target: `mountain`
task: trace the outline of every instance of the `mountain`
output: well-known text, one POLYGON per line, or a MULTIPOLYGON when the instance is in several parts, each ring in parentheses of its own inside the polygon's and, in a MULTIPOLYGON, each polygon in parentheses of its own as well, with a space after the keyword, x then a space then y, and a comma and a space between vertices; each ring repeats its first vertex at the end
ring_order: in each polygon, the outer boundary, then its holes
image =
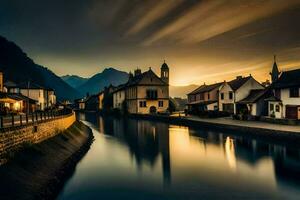
POLYGON ((76 89, 82 93, 87 94, 85 93, 95 94, 99 92, 104 89, 105 86, 109 86, 111 84, 115 86, 122 84, 128 81, 128 78, 129 74, 125 72, 117 70, 113 68, 107 68, 103 70, 103 72, 97 74, 90 78, 83 84, 76 88, 76 89))
POLYGON ((54 88, 58 100, 66 100, 64 99, 72 100, 81 96, 78 91, 77 91, 48 69, 42 66, 37 64, 23 52, 21 48, 14 43, 9 41, 0 35, 0 69, 4 74, 4 81, 10 80, 18 84, 23 83, 29 81, 44 87, 54 88))
POLYGON ((181 86, 170 86, 170 96, 172 97, 176 97, 187 98, 187 94, 191 92, 197 88, 198 87, 200 86, 196 85, 192 84, 193 85, 181 86))
POLYGON ((75 75, 64 75, 66 76, 62 76, 61 79, 63 80, 71 86, 71 87, 76 88, 80 86, 85 83, 88 79, 89 78, 85 78, 75 75))

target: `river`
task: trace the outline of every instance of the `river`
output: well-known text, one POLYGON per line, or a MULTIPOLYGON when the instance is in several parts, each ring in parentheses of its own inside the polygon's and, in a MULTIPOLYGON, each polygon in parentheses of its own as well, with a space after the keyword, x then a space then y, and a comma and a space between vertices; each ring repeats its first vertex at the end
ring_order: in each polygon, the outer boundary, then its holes
POLYGON ((182 199, 186 200, 193 199, 300 199, 300 147, 288 145, 279 141, 275 143, 259 139, 254 139, 248 136, 242 136, 228 132, 223 132, 178 126, 164 123, 130 119, 103 118, 94 114, 79 114, 79 118, 92 128, 95 140, 86 156, 79 162, 73 175, 66 183, 57 199, 64 200, 89 199, 105 199, 109 200, 118 199, 152 199, 182 199))

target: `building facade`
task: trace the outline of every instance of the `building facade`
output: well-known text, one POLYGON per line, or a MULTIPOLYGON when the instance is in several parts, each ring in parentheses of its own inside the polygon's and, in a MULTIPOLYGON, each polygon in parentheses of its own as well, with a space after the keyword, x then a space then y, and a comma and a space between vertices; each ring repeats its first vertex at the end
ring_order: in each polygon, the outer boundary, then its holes
POLYGON ((268 103, 269 107, 268 108, 270 117, 279 118, 296 119, 300 119, 300 69, 295 69, 297 70, 286 71, 279 74, 277 78, 275 77, 276 81, 272 83, 271 88, 273 91, 274 96, 272 98, 268 99, 268 103))
POLYGON ((216 84, 206 85, 202 85, 195 90, 188 94, 188 108, 189 112, 195 112, 211 110, 218 110, 218 101, 219 89, 222 84, 223 83, 214 83, 216 84))
POLYGON ((126 109, 130 113, 138 113, 143 114, 156 113, 160 113, 167 112, 169 107, 169 69, 168 64, 164 63, 161 67, 161 77, 158 77, 151 69, 151 68, 147 71, 142 73, 140 69, 135 70, 134 74, 130 74, 129 79, 127 83, 121 86, 113 92, 113 107, 120 109, 126 109))
POLYGON ((250 75, 251 76, 245 77, 239 76, 235 79, 229 82, 225 82, 220 86, 219 95, 219 110, 221 111, 225 111, 230 113, 237 114, 244 109, 247 109, 244 104, 238 102, 244 99, 250 94, 251 90, 264 89, 264 87, 250 75))

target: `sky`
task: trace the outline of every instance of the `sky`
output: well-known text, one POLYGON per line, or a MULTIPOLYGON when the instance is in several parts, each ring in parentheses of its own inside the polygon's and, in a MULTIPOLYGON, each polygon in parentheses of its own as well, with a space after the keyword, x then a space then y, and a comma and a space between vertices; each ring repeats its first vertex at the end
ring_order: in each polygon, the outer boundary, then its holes
POLYGON ((159 74, 160 67, 165 59, 170 68, 170 84, 175 85, 181 85, 211 83, 234 79, 238 75, 246 76, 250 74, 260 81, 268 80, 273 62, 273 57, 276 53, 277 63, 281 71, 300 68, 300 0, 294 0, 168 0, 25 0, 0 0, 0 34, 20 46, 35 62, 48 68, 59 75, 73 74, 85 77, 89 77, 107 67, 113 67, 120 70, 130 72, 138 67, 145 71, 150 67, 159 74))

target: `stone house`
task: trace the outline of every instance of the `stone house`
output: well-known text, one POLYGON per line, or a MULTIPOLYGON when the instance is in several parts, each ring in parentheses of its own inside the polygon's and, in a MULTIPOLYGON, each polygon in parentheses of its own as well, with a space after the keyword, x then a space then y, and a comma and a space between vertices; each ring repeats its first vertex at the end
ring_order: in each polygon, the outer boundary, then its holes
POLYGON ((168 64, 164 63, 161 67, 161 75, 159 78, 151 69, 151 68, 147 71, 142 73, 140 69, 135 70, 134 75, 130 73, 129 79, 127 83, 117 88, 113 93, 113 100, 114 108, 122 109, 125 105, 128 112, 131 113, 137 113, 144 114, 162 112, 167 112, 169 105, 169 69, 168 64))
POLYGON ((247 109, 246 105, 238 102, 244 99, 250 94, 251 90, 265 89, 264 88, 264 87, 250 75, 246 77, 238 76, 234 80, 227 82, 226 81, 220 86, 219 93, 219 110, 222 111, 226 111, 230 113, 236 114, 243 110, 243 109, 247 109))
POLYGON ((224 83, 214 83, 216 84, 206 85, 202 85, 187 95, 188 97, 188 108, 189 112, 193 112, 211 110, 218 110, 218 102, 219 90, 220 86, 224 83))

